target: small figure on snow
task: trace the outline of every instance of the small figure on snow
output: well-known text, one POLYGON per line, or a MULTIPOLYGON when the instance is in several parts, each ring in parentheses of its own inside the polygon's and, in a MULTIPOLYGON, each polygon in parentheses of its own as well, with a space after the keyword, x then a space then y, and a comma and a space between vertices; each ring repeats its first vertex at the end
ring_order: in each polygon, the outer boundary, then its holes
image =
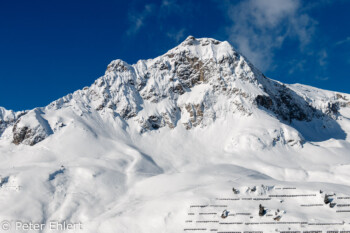
POLYGON ((259 216, 264 216, 266 212, 264 207, 260 204, 259 207, 259 216))
POLYGON ((232 190, 234 194, 238 194, 239 192, 239 190, 234 188, 233 186, 232 190))
POLYGON ((331 203, 332 199, 329 198, 329 195, 326 194, 324 198, 324 202, 326 205, 330 203, 331 203))
POLYGON ((229 213, 230 212, 225 209, 222 213, 221 218, 226 219, 224 218, 228 218, 227 217, 229 213))

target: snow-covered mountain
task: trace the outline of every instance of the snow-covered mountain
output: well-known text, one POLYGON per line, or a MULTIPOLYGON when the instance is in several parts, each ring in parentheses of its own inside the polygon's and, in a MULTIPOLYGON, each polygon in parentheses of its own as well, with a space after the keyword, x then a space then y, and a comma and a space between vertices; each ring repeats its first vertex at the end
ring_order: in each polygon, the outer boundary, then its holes
MULTIPOLYGON (((297 186, 303 191, 324 189, 330 192, 350 193, 349 170, 350 94, 327 91, 299 84, 284 84, 266 77, 228 43, 208 38, 196 39, 190 35, 184 42, 155 59, 141 60, 132 66, 119 59, 108 64, 105 74, 91 85, 59 99, 46 106, 28 111, 14 112, 0 107, 0 174, 2 178, 0 186, 0 202, 3 207, 0 216, 4 219, 29 221, 46 223, 53 219, 84 223, 84 232, 129 232, 180 232, 186 229, 202 229, 196 225, 186 228, 187 214, 186 209, 190 203, 197 199, 210 204, 214 197, 234 185, 242 191, 247 186, 265 184, 259 195, 266 195, 277 186, 297 186)), ((313 218, 299 210, 291 210, 291 215, 284 214, 283 219, 313 218)), ((340 219, 335 213, 329 213, 319 219, 340 219)), ((248 190, 245 195, 258 195, 248 190)))
MULTIPOLYGON (((145 61, 141 60, 134 65, 130 65, 119 59, 111 62, 108 66, 105 75, 96 80, 94 84, 67 96, 55 101, 45 108, 38 108, 28 112, 13 125, 13 143, 33 145, 43 140, 67 124, 70 119, 63 120, 59 110, 66 109, 79 116, 87 115, 93 112, 101 116, 108 115, 113 118, 118 118, 128 125, 133 122, 140 133, 165 127, 174 128, 181 123, 187 130, 198 126, 203 128, 219 118, 224 118, 233 113, 248 116, 255 114, 260 110, 269 113, 283 123, 289 125, 293 120, 309 122, 314 119, 318 119, 325 124, 329 123, 337 131, 337 124, 333 122, 339 115, 339 107, 346 107, 349 103, 347 96, 337 93, 329 93, 325 96, 310 95, 307 87, 290 86, 267 78, 255 68, 227 42, 222 42, 212 39, 196 39, 190 36, 182 43, 162 56, 145 61), (55 119, 48 119, 45 115, 55 115, 55 119)), ((4 121, 10 123, 17 119, 13 112, 4 112, 4 121)))

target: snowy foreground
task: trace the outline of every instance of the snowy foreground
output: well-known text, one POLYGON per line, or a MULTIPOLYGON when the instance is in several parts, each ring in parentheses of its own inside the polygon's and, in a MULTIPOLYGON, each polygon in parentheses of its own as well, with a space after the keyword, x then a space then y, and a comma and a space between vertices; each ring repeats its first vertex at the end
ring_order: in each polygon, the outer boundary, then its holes
POLYGON ((227 43, 206 38, 200 39, 189 37, 177 47, 162 56, 130 65, 120 60, 113 61, 108 67, 106 73, 90 86, 62 98, 45 107, 28 111, 16 112, 0 108, 0 206, 0 232, 89 232, 93 233, 204 232, 350 232, 350 110, 350 95, 322 90, 298 84, 288 85, 267 78, 227 43), (259 204, 264 209, 259 216, 259 204))

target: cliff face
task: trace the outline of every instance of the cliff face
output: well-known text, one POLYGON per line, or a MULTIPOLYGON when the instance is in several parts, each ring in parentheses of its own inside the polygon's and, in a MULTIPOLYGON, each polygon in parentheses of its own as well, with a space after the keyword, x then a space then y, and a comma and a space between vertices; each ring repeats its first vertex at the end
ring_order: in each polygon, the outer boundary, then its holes
POLYGON ((16 120, 26 114, 26 111, 15 112, 11 110, 6 110, 5 108, 1 107, 0 108, 0 138, 4 132, 7 128, 11 127, 15 124, 16 120))

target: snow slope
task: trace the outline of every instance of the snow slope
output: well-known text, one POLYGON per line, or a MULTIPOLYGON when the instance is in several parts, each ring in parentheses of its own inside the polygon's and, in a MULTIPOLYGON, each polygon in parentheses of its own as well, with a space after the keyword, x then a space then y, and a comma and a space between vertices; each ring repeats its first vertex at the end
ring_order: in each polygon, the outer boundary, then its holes
POLYGON ((156 59, 141 60, 132 66, 121 60, 112 61, 108 66, 104 76, 100 77, 91 85, 59 99, 44 107, 17 113, 0 108, 0 201, 1 205, 0 220, 9 221, 11 228, 8 232, 27 232, 16 228, 17 221, 46 224, 46 229, 31 232, 57 232, 49 229, 50 221, 64 221, 82 224, 82 228, 73 232, 203 232, 256 231, 273 232, 278 231, 337 230, 350 230, 349 220, 350 212, 338 212, 350 209, 346 204, 350 199, 337 198, 350 196, 350 177, 349 169, 350 95, 323 90, 299 84, 289 85, 267 78, 228 43, 208 38, 197 39, 190 36, 182 43, 156 59), (332 208, 323 203, 325 195, 334 194, 332 203, 341 204, 332 208), (266 206, 265 216, 258 216, 259 204, 266 206), (230 212, 227 218, 220 217, 225 209, 230 212), (233 187, 239 190, 238 195, 232 192, 233 187), (290 197, 276 195, 298 195, 290 197), (274 220, 279 215, 280 221, 274 220))

